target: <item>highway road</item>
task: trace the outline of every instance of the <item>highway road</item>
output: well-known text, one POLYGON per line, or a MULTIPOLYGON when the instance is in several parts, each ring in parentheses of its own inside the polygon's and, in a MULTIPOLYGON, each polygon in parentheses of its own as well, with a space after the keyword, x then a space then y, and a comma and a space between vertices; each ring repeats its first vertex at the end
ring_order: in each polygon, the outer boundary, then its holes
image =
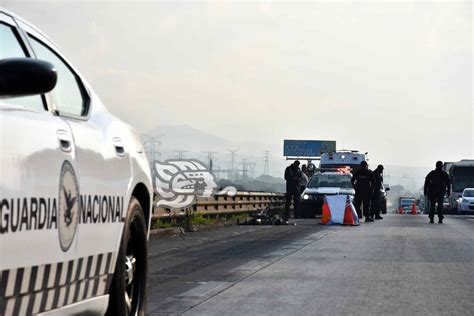
POLYGON ((360 315, 405 314, 435 315, 440 314, 474 315, 474 216, 446 216, 444 224, 429 224, 426 215, 401 215, 389 214, 384 220, 365 224, 358 227, 326 226, 319 225, 317 220, 298 220, 296 226, 230 226, 218 230, 189 233, 182 237, 150 238, 150 270, 147 314, 154 315, 182 314, 187 315, 322 315, 351 314, 360 315))

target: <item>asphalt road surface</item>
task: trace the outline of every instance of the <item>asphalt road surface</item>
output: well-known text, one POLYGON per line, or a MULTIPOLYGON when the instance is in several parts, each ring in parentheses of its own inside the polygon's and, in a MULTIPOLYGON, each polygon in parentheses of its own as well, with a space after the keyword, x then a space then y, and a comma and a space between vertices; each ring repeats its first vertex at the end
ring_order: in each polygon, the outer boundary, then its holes
POLYGON ((384 220, 355 227, 329 226, 318 225, 316 220, 298 220, 296 226, 232 226, 213 231, 189 233, 182 237, 150 238, 150 270, 147 314, 153 315, 182 314, 187 315, 330 315, 347 314, 366 315, 397 314, 410 315, 414 314, 429 315, 447 314, 454 315, 474 315, 474 216, 447 216, 444 224, 429 224, 426 215, 386 215, 384 220))

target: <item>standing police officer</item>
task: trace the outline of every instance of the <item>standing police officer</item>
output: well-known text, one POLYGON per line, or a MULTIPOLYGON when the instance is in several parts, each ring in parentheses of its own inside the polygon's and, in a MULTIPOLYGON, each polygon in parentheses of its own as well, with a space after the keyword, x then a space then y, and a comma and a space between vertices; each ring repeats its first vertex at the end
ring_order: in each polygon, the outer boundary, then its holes
POLYGON ((373 191, 375 184, 375 179, 372 171, 368 169, 368 164, 365 160, 360 163, 361 168, 355 172, 351 180, 351 182, 355 190, 354 205, 358 214, 359 218, 361 218, 361 205, 363 202, 363 209, 366 222, 373 222, 374 220, 370 214, 370 204, 373 191))
POLYGON ((443 166, 443 161, 436 161, 436 169, 430 172, 425 179, 424 190, 424 195, 427 196, 430 202, 430 211, 429 213, 430 223, 434 223, 435 203, 437 203, 438 221, 439 225, 443 223, 443 201, 446 192, 448 197, 450 196, 450 180, 449 176, 446 172, 442 170, 443 166))
POLYGON ((300 182, 302 177, 302 173, 299 168, 300 162, 296 160, 294 163, 287 167, 285 171, 284 177, 286 181, 286 201, 285 206, 284 221, 288 221, 289 217, 289 209, 292 199, 294 206, 294 217, 299 218, 300 216, 299 212, 300 192, 300 182))
POLYGON ((382 219, 384 218, 380 216, 381 208, 381 191, 383 184, 383 182, 382 173, 384 169, 383 165, 378 165, 376 169, 373 172, 373 173, 375 180, 375 184, 372 197, 371 210, 371 216, 375 215, 375 219, 382 219))

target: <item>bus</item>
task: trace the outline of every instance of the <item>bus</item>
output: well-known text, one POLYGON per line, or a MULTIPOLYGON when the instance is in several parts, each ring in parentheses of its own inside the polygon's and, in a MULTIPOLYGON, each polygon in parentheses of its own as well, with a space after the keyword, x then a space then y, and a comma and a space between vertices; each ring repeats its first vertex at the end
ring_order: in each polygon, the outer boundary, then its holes
POLYGON ((462 195, 463 190, 466 188, 474 188, 474 160, 463 159, 463 160, 453 163, 449 169, 449 174, 451 182, 451 196, 449 200, 449 207, 453 210, 457 210, 457 201, 462 195))

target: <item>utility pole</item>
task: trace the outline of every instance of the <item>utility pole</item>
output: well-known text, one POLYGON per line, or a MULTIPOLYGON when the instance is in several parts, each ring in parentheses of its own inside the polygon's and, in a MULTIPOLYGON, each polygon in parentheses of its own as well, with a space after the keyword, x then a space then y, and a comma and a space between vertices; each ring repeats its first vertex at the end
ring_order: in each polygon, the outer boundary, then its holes
POLYGON ((263 160, 264 162, 263 175, 269 175, 269 155, 270 151, 266 150, 268 151, 264 151, 264 155, 263 160))
POLYGON ((231 155, 231 159, 230 166, 228 172, 228 180, 236 180, 235 160, 235 155, 239 150, 240 149, 230 150, 228 149, 231 155))
POLYGON ((174 153, 175 151, 178 155, 177 159, 180 161, 183 159, 184 155, 184 153, 189 152, 186 150, 174 150, 174 153))

